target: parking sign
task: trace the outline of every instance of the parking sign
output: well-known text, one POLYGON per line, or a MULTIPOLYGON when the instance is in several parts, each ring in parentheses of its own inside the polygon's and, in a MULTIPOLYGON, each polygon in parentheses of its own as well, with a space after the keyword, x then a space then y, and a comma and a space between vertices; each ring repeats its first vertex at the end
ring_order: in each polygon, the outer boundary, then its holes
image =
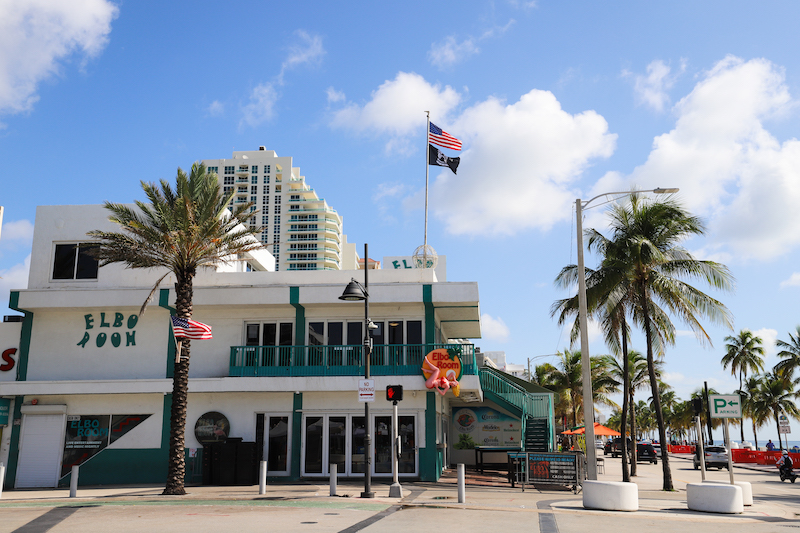
POLYGON ((709 395, 710 414, 711 418, 742 418, 741 407, 741 400, 739 395, 709 395))

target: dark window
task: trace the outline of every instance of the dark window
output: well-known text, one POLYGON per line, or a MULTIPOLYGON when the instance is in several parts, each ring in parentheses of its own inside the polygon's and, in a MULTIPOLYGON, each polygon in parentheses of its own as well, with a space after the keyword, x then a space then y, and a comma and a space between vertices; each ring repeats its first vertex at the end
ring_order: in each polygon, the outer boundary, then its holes
POLYGON ((292 332, 292 323, 280 323, 280 346, 289 346, 293 345, 292 332))
POLYGON ((319 346, 324 345, 324 322, 309 322, 308 339, 308 344, 312 346, 319 346))
POLYGON ((328 344, 332 346, 338 346, 343 344, 343 324, 340 322, 328 322, 328 344))
POLYGON ((388 321, 388 344, 403 344, 403 321, 388 321))
POLYGON ((288 436, 288 417, 284 416, 271 416, 269 420, 268 460, 268 467, 270 471, 287 471, 288 436))
POLYGON ((84 243, 76 244, 57 244, 55 248, 55 254, 53 270, 53 279, 97 279, 98 271, 98 260, 91 254, 91 250, 98 245, 91 243, 84 243))
POLYGON ((361 322, 347 322, 347 344, 350 345, 357 346, 362 345, 363 341, 362 324, 361 322))
POLYGON ((422 344, 422 321, 406 321, 407 340, 407 344, 422 344))
POLYGON ((323 443, 323 417, 308 417, 306 420, 306 446, 305 469, 305 473, 322 473, 323 443))

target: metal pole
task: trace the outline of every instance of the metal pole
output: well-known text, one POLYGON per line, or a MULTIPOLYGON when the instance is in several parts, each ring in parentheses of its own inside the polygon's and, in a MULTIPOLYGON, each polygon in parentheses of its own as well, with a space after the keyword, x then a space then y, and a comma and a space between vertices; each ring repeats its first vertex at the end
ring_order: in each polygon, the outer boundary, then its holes
MULTIPOLYGON (((426 171, 425 196, 425 215, 424 238, 424 245, 427 245, 428 210, 428 195, 429 173, 429 149, 430 117, 430 111, 425 111, 427 116, 426 133, 426 145, 424 151, 425 153, 426 163, 425 167, 426 171)), ((427 248, 423 248, 423 254, 427 254, 427 248)), ((424 259, 427 265, 427 256, 424 259)))
POLYGON ((592 480, 597 480, 597 470, 594 425, 594 420, 590 357, 589 350, 587 309, 582 227, 582 201, 577 198, 576 203, 577 233, 578 283, 579 314, 582 370, 583 406, 586 447, 587 469, 587 479, 592 480))
POLYGON ((260 461, 259 476, 259 494, 262 495, 266 494, 267 474, 267 461, 260 461))
POLYGON ((712 445, 714 444, 712 432, 712 422, 710 412, 709 393, 708 388, 707 381, 704 381, 704 385, 705 397, 704 397, 706 408, 706 418, 707 422, 708 436, 709 444, 712 445))
MULTIPOLYGON (((368 244, 364 243, 364 268, 365 272, 364 277, 365 281, 364 285, 365 293, 365 322, 364 345, 365 369, 365 379, 370 380, 370 363, 372 342, 370 336, 370 331, 368 281, 368 244)), ((365 482, 364 491, 361 495, 362 498, 374 498, 375 494, 371 491, 371 453, 370 410, 370 401, 365 402, 365 482)))
POLYGON ((337 484, 338 466, 335 462, 330 465, 330 491, 329 496, 337 496, 337 484))
POLYGON ((730 482, 731 485, 735 484, 734 480, 734 476, 732 460, 732 450, 729 431, 729 419, 725 418, 724 432, 725 444, 727 450, 728 460, 728 467, 730 482))
POLYGON ((458 503, 465 503, 465 465, 462 463, 457 464, 458 494, 458 503))
POLYGON ((701 480, 705 482, 706 476, 706 470, 704 456, 703 438, 701 422, 700 416, 696 416, 696 425, 698 436, 697 446, 699 450, 699 454, 701 470, 701 480))
POLYGON ((79 465, 73 465, 71 469, 70 492, 70 498, 74 498, 77 497, 77 493, 79 472, 79 465))
POLYGON ((398 415, 398 402, 393 400, 392 427, 392 467, 393 481, 390 487, 389 496, 391 498, 402 498, 403 494, 402 487, 399 483, 398 474, 399 476, 399 461, 400 445, 399 438, 398 415))

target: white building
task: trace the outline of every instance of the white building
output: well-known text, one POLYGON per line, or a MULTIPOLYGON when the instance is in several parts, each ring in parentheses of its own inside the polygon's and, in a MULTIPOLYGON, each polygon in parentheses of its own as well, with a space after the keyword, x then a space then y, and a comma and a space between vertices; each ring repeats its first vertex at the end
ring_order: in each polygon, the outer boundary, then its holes
MULTIPOLYGON (((460 339, 480 338, 478 286, 473 282, 441 282, 433 269, 369 270, 370 318, 375 324, 371 365, 377 393, 368 421, 358 397, 358 381, 363 378, 364 306, 338 299, 351 277, 361 278, 365 271, 273 272, 269 253, 255 253, 243 258, 252 268, 229 268, 199 272, 194 283, 194 319, 213 326, 213 340, 192 341, 186 442, 188 483, 254 484, 258 460, 267 460, 271 478, 325 478, 334 462, 341 477, 362 478, 368 457, 375 478, 390 478, 391 406, 382 392, 388 385, 403 385, 406 394, 398 409, 401 440, 400 478, 437 480, 443 468, 455 462, 474 462, 474 445, 518 446, 530 427, 538 431, 535 444, 545 451, 553 447, 552 402, 549 394, 529 395, 494 370, 477 368, 473 345, 460 339), (460 396, 429 391, 420 369, 424 355, 440 347, 460 369, 460 396), (364 447, 367 423, 373 437, 370 449, 364 447)), ((28 288, 11 292, 10 307, 24 314, 22 322, 2 324, 0 335, 6 366, 0 360, 0 428, 4 402, 10 415, 0 436, 0 461, 7 465, 6 487, 67 486, 72 465, 81 465, 80 484, 159 483, 165 481, 175 343, 168 325, 174 299, 174 278, 168 277, 144 316, 138 312, 160 272, 110 265, 101 268, 84 252, 89 230, 117 231, 102 206, 46 206, 37 208, 28 288)))
POLYGON ((203 161, 208 170, 216 172, 224 194, 235 190, 233 204, 253 203, 254 215, 248 220, 250 227, 263 227, 260 238, 275 258, 277 270, 356 270, 357 255, 354 244, 348 244, 346 237, 342 232, 342 217, 308 186, 298 167, 292 167, 292 157, 279 157, 275 152, 262 147, 253 151, 234 151, 231 159, 207 159, 203 161))

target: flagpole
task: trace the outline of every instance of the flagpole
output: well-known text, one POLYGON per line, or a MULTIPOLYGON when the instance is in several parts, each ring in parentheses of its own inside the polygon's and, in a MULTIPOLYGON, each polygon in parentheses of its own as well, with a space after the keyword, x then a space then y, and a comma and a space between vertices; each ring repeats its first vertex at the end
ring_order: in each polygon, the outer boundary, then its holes
POLYGON ((425 195, 425 215, 424 238, 424 245, 423 254, 426 254, 427 250, 427 238, 428 216, 428 196, 429 174, 429 147, 430 119, 430 111, 425 111, 427 116, 426 135, 426 145, 424 150, 425 154, 426 162, 425 166, 426 172, 425 195))
POLYGON ((177 340, 176 354, 176 358, 175 362, 180 364, 181 356, 182 340, 177 340))

